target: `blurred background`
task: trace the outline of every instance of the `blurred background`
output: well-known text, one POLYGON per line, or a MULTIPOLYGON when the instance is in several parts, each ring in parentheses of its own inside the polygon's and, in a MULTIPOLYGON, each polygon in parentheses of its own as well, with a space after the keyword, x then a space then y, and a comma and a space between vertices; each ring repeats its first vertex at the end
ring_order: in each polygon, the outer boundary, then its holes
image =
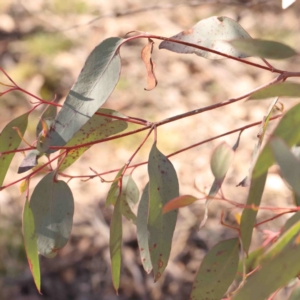
MULTIPOLYGON (((56 97, 63 102, 91 50, 104 39, 114 36, 123 37, 128 31, 139 30, 168 37, 193 26, 200 20, 216 15, 236 19, 252 37, 280 41, 299 50, 300 8, 299 1, 286 10, 281 10, 281 0, 200 1, 132 0, 103 1, 99 0, 38 0, 16 1, 0 1, 0 65, 22 88, 49 101, 56 97)), ((225 222, 234 226, 240 211, 219 201, 212 201, 206 226, 199 231, 199 225, 203 217, 204 201, 180 210, 176 228, 170 261, 163 277, 155 284, 151 274, 146 274, 142 269, 136 237, 136 227, 124 219, 124 237, 121 288, 117 297, 111 282, 108 242, 112 208, 105 209, 104 204, 110 184, 95 179, 84 182, 77 178, 69 182, 75 198, 75 213, 73 230, 68 245, 53 259, 41 258, 43 296, 38 295, 31 276, 24 250, 21 228, 21 217, 25 196, 21 196, 17 185, 0 192, 0 299, 98 300, 131 299, 142 300, 155 299, 188 299, 194 277, 206 252, 219 241, 236 236, 236 232, 221 225, 220 218, 223 210, 225 222)), ((192 55, 181 55, 158 49, 159 41, 155 41, 153 58, 158 85, 153 91, 146 91, 146 71, 140 57, 140 51, 147 41, 139 40, 127 44, 121 48, 122 72, 118 86, 104 106, 134 117, 157 121, 244 94, 274 78, 274 74, 229 60, 208 60, 192 55)), ((269 105, 269 100, 260 102, 243 101, 162 126, 158 131, 158 147, 166 155, 198 142, 262 119, 269 105)), ((172 157, 172 162, 178 174, 181 194, 190 194, 200 197, 209 190, 213 180, 209 165, 210 155, 215 146, 224 140, 232 146, 238 137, 236 133, 197 147, 172 157)), ((72 176, 91 174, 90 167, 100 173, 123 166, 147 134, 142 133, 95 146, 64 173, 72 176)), ((223 186, 223 193, 229 199, 245 203, 248 189, 235 186, 247 175, 259 127, 244 131, 234 161, 223 186)), ((17 92, 4 95, 0 100, 0 128, 4 127, 7 122, 31 108, 33 99, 17 92)), ((293 206, 291 194, 273 167, 269 175, 263 201, 264 206, 293 206)), ((288 216, 260 227, 254 234, 252 250, 263 242, 263 230, 279 230, 288 216)), ((39 108, 31 116, 25 139, 31 142, 35 140, 35 129, 43 108, 39 108)), ((133 176, 141 192, 148 180, 146 165, 134 170, 133 176)), ((17 153, 6 178, 5 184, 22 177, 16 173, 23 156, 17 153)), ((286 61, 270 61, 276 67, 293 71, 299 67, 299 59, 293 58, 286 61)), ((154 137, 150 137, 132 163, 138 163, 146 160, 154 137)), ((274 215, 269 211, 261 211, 258 216, 258 222, 274 215)), ((285 110, 298 101, 283 100, 285 110)), ((31 181, 31 191, 42 177, 38 176, 31 181)), ((285 291, 275 299, 285 299, 289 291, 285 291)), ((108 180, 115 178, 113 173, 103 177, 108 180)), ((1 73, 0 82, 9 83, 1 73)), ((257 59, 250 58, 254 62, 263 63, 257 59)), ((130 129, 139 128, 130 124, 130 129)), ((273 121, 267 135, 274 126, 273 121)))

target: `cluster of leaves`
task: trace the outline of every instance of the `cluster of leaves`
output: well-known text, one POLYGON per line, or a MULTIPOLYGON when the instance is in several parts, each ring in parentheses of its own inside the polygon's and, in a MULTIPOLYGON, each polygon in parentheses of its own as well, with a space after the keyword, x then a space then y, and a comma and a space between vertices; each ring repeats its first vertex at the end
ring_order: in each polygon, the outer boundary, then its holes
MULTIPOLYGON (((0 136, 0 190, 21 182, 20 190, 26 194, 23 217, 23 233, 28 260, 37 289, 41 289, 39 254, 48 257, 54 257, 59 249, 65 246, 71 231, 74 211, 74 201, 72 193, 66 182, 58 179, 64 170, 70 166, 93 145, 148 129, 146 137, 124 166, 119 169, 107 196, 106 205, 114 205, 110 231, 110 249, 112 269, 112 282, 118 291, 120 280, 122 237, 122 216, 136 224, 138 241, 143 267, 147 273, 153 270, 154 280, 158 281, 168 264, 178 209, 199 200, 193 195, 179 195, 179 184, 175 170, 169 158, 157 149, 157 127, 175 121, 247 98, 254 99, 265 99, 276 96, 264 120, 227 133, 240 132, 236 144, 232 147, 222 142, 211 155, 211 169, 215 179, 206 198, 206 215, 200 226, 204 227, 211 198, 225 200, 235 206, 244 208, 236 234, 236 238, 219 242, 209 251, 202 262, 196 276, 191 294, 191 299, 221 299, 226 293, 233 299, 264 299, 293 280, 300 272, 300 238, 299 234, 300 218, 298 207, 300 200, 300 162, 295 155, 300 139, 300 132, 294 129, 300 126, 300 103, 282 115, 271 116, 279 96, 300 97, 300 85, 293 82, 285 82, 287 78, 300 76, 298 72, 288 72, 274 68, 265 59, 284 59, 298 54, 295 50, 281 43, 254 39, 235 21, 226 17, 212 17, 201 21, 192 28, 170 38, 166 38, 145 33, 139 33, 127 38, 109 38, 100 43, 89 56, 83 69, 57 115, 57 108, 61 105, 38 98, 20 87, 1 69, 12 84, 1 84, 9 88, 3 94, 17 90, 36 98, 38 102, 31 110, 7 124, 0 136), (113 110, 100 108, 110 95, 118 82, 121 69, 120 47, 130 41, 139 38, 148 38, 148 43, 142 50, 142 58, 147 70, 147 91, 155 88, 157 81, 154 73, 151 55, 153 48, 153 39, 164 40, 158 48, 180 53, 192 53, 208 59, 228 58, 278 74, 274 80, 242 96, 154 123, 141 119, 128 117, 113 110), (278 234, 272 245, 266 244, 252 253, 248 253, 254 228, 258 227, 256 219, 265 185, 268 169, 276 162, 280 167, 282 176, 290 186, 295 196, 295 209, 284 209, 281 214, 295 212, 278 234), (245 186, 250 183, 249 193, 246 205, 242 205, 222 197, 221 187, 232 162, 243 130, 260 124, 261 126, 249 173, 240 185, 245 186), (147 161, 149 180, 139 200, 139 191, 131 175, 127 175, 128 168, 138 167, 130 162, 153 132, 154 142, 147 161), (3 182, 15 152, 28 152, 17 173, 32 171, 28 175, 5 186, 3 182), (26 130, 29 114, 42 104, 48 104, 36 128, 36 142, 32 145, 26 142, 23 137, 26 130), (260 149, 268 123, 272 120, 281 117, 279 124, 261 151, 260 149), (41 172, 46 173, 30 195, 30 178, 41 172), (139 124, 142 128, 124 133, 128 122, 139 124), (263 59, 264 65, 244 60, 250 55, 263 59), (43 164, 39 163, 41 156, 47 156, 48 162, 43 164), (27 148, 18 149, 22 140, 28 144, 27 148), (138 212, 134 215, 133 208, 139 201, 138 212), (230 287, 234 281, 239 285, 234 291, 230 287), (51 166, 57 161, 56 168, 51 166)), ((203 141, 178 151, 184 151, 208 141, 203 141)), ((95 178, 103 175, 95 173, 95 178)))

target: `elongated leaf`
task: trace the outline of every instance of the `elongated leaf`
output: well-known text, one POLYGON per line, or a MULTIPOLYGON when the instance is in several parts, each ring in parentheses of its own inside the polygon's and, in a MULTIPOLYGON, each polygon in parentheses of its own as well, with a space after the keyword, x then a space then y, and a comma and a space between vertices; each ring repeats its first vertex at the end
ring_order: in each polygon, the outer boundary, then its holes
POLYGON ((37 237, 38 249, 39 253, 47 257, 54 257, 57 253, 58 250, 65 246, 68 240, 72 228, 74 209, 74 202, 72 193, 68 185, 63 181, 56 181, 54 178, 55 173, 53 172, 48 174, 38 183, 33 192, 30 202, 30 207, 33 213, 37 237))
POLYGON ((284 143, 282 139, 275 137, 270 139, 270 145, 274 156, 279 166, 280 166, 281 174, 284 178, 290 185, 295 193, 300 197, 300 162, 291 152, 288 146, 284 143))
POLYGON ((31 272, 37 289, 40 294, 41 292, 41 282, 40 267, 38 254, 37 239, 35 228, 35 224, 34 217, 27 198, 26 199, 23 214, 23 232, 25 248, 28 261, 31 272))
POLYGON ((258 138, 253 150, 250 166, 248 174, 237 186, 241 186, 246 187, 244 186, 249 186, 249 184, 253 169, 255 165, 258 155, 259 157, 259 152, 261 148, 262 143, 264 139, 267 127, 271 117, 273 109, 274 109, 276 104, 278 100, 278 97, 273 100, 268 109, 267 115, 263 117, 263 120, 260 126, 259 131, 257 138, 258 138))
POLYGON ((294 241, 295 237, 299 234, 300 230, 300 221, 298 221, 285 231, 278 239, 266 252, 263 256, 262 259, 262 264, 266 261, 270 260, 277 255, 289 244, 294 241))
POLYGON ((145 187, 139 204, 136 223, 137 225, 137 237, 140 253, 142 264, 144 268, 144 270, 148 273, 150 273, 152 269, 152 265, 150 256, 148 239, 149 237, 147 222, 148 224, 149 207, 149 182, 145 187))
POLYGON ((239 259, 239 242, 238 238, 234 238, 219 243, 215 246, 207 253, 202 262, 199 270, 194 281, 193 288, 190 299, 193 300, 212 300, 221 299, 226 292, 236 275, 239 259))
POLYGON ((295 213, 292 217, 287 220, 282 230, 281 234, 283 234, 285 232, 296 223, 299 221, 300 221, 300 211, 299 211, 295 213))
MULTIPOLYGON (((291 147, 296 144, 300 141, 300 131, 294 129, 300 127, 300 104, 298 104, 285 113, 272 135, 274 137, 278 137, 282 139, 286 142, 289 147, 291 147)), ((259 156, 252 174, 252 177, 257 177, 266 172, 270 166, 274 163, 274 157, 272 153, 271 148, 269 143, 267 143, 259 156)))
MULTIPOLYGON (((118 120, 104 116, 94 115, 73 137, 66 145, 66 146, 70 147, 81 144, 103 139, 110 136, 120 132, 127 128, 127 122, 122 120, 118 120)), ((67 154, 59 168, 60 172, 64 170, 76 161, 84 152, 90 148, 90 146, 85 146, 87 147, 83 147, 70 150, 67 154)), ((97 112, 114 116, 125 117, 125 116, 115 111, 108 109, 99 109, 97 112)))
POLYGON ((179 196, 179 187, 176 172, 173 166, 166 156, 163 155, 157 148, 155 142, 149 154, 148 171, 150 180, 149 183, 149 198, 150 200, 148 224, 149 236, 149 248, 154 274, 154 280, 157 281, 160 277, 167 265, 170 253, 173 234, 175 228, 178 210, 172 211, 164 215, 162 211, 164 205, 170 200, 179 196))
POLYGON ((256 218, 258 210, 257 208, 260 204, 265 185, 266 180, 267 176, 267 172, 255 178, 252 177, 250 188, 246 205, 249 207, 253 206, 253 208, 245 208, 242 214, 240 228, 241 236, 245 252, 248 253, 251 241, 253 229, 256 222, 256 218))
POLYGON ((263 89, 252 94, 249 99, 251 100, 266 99, 273 97, 296 97, 296 98, 300 97, 300 84, 295 82, 291 82, 287 81, 288 82, 277 83, 279 84, 272 85, 263 89))
POLYGON ((223 142, 215 148, 212 154, 210 163, 212 172, 216 179, 220 180, 224 178, 233 160, 234 152, 230 146, 227 143, 223 142))
MULTIPOLYGON (((118 52, 118 47, 124 39, 118 38, 108 38, 99 44, 92 52, 87 59, 85 65, 78 78, 75 84, 70 91, 64 104, 52 126, 48 138, 50 141, 50 146, 64 146, 83 125, 88 122, 93 115, 108 98, 118 82, 121 68, 120 58, 118 52)), ((53 150, 48 152, 55 152, 53 150)))
POLYGON ((110 251, 111 261, 112 279, 115 290, 118 292, 120 282, 121 262, 122 256, 121 258, 122 236, 122 225, 121 204, 120 197, 119 197, 116 202, 114 209, 113 216, 111 221, 110 230, 110 251))
POLYGON ((18 148, 21 142, 21 138, 17 132, 14 128, 18 128, 21 134, 24 135, 25 131, 27 127, 28 119, 28 113, 26 113, 9 122, 2 131, 0 135, 0 188, 2 185, 8 169, 12 160, 14 156, 14 153, 6 154, 1 154, 1 152, 9 151, 14 150, 18 148))
POLYGON ((136 216, 133 212, 132 210, 136 203, 138 202, 139 198, 139 191, 137 186, 132 177, 133 176, 123 176, 122 185, 122 191, 120 199, 121 203, 121 212, 127 219, 133 221, 131 222, 136 223, 136 216))
POLYGON ((249 277, 246 282, 233 297, 233 300, 263 300, 267 299, 270 294, 274 292, 279 288, 284 286, 292 279, 296 277, 299 272, 300 268, 300 258, 299 260, 300 245, 298 239, 296 239, 295 242, 290 244, 286 247, 277 255, 271 259, 262 264, 260 269, 249 277))
MULTIPOLYGON (((231 45, 223 42, 235 39, 251 39, 250 35, 235 21, 227 17, 218 17, 214 16, 200 21, 190 29, 181 32, 171 38, 185 42, 191 43, 214 50, 233 56, 241 58, 247 56, 236 50, 231 45)), ((225 57, 216 54, 188 46, 167 41, 163 41, 159 46, 160 49, 165 49, 179 53, 193 53, 208 59, 220 59, 225 57)))
POLYGON ((256 39, 237 39, 229 42, 235 49, 245 54, 246 55, 253 56, 270 59, 285 59, 293 56, 297 54, 295 50, 288 46, 284 44, 275 41, 271 41, 256 39))
POLYGON ((184 195, 175 198, 166 203, 163 208, 163 214, 165 214, 173 210, 190 205, 191 204, 198 200, 199 199, 195 197, 190 195, 184 195))
POLYGON ((108 195, 106 201, 106 205, 104 206, 108 207, 110 204, 115 205, 116 202, 119 195, 119 181, 121 178, 121 176, 125 166, 123 166, 119 171, 116 176, 109 190, 108 195))

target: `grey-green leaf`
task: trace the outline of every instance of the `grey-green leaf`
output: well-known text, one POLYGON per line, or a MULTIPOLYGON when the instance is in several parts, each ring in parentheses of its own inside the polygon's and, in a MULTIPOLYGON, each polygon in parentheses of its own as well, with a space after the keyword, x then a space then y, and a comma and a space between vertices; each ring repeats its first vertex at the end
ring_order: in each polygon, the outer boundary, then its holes
POLYGON ((140 253, 142 264, 144 268, 147 273, 150 273, 152 269, 152 265, 150 256, 148 239, 149 237, 148 229, 147 222, 148 224, 149 206, 149 182, 145 187, 139 204, 136 223, 137 225, 137 237, 140 253))
MULTIPOLYGON (((215 16, 202 20, 190 29, 181 32, 170 38, 194 44, 214 50, 236 57, 242 58, 248 56, 236 50, 226 42, 235 39, 251 39, 250 35, 235 21, 227 17, 222 16, 220 17, 215 16)), ((225 57, 213 53, 177 43, 167 41, 163 41, 159 46, 160 49, 165 49, 179 53, 193 53, 199 56, 209 59, 220 59, 225 57)))
POLYGON ((270 59, 285 59, 297 55, 296 51, 290 47, 284 44, 274 41, 270 41, 258 39, 236 39, 229 42, 235 49, 245 54, 246 55, 253 56, 270 59))
POLYGON ((250 100, 267 99, 273 97, 287 97, 296 98, 300 97, 300 85, 299 83, 286 81, 281 83, 275 84, 267 87, 252 94, 249 98, 250 100))
POLYGON ((149 248, 154 274, 154 280, 157 281, 159 279, 167 265, 169 259, 173 234, 175 228, 178 210, 173 210, 163 215, 163 206, 169 201, 179 196, 179 185, 175 169, 167 157, 162 154, 157 148, 155 143, 154 143, 150 152, 148 163, 149 185, 149 215, 148 219, 149 241, 149 248))
POLYGON ((270 145, 274 156, 276 161, 280 167, 281 174, 288 183, 292 188, 295 193, 300 197, 300 162, 292 153, 289 148, 283 140, 277 137, 273 137, 270 141, 270 145))
MULTIPOLYGON (((50 146, 64 146, 73 136, 94 114, 99 108, 108 98, 118 82, 121 68, 121 62, 118 49, 123 40, 120 38, 108 38, 99 44, 92 52, 87 59, 85 65, 72 89, 71 89, 63 106, 51 127, 48 137, 50 141, 50 146)), ((50 153, 56 150, 49 150, 50 153)))
POLYGON ((65 246, 68 240, 72 228, 74 209, 74 202, 72 193, 68 185, 63 181, 57 181, 54 177, 56 172, 51 172, 44 177, 37 185, 34 190, 30 200, 30 207, 33 213, 37 238, 38 250, 40 254, 49 257, 54 257, 57 253, 58 250, 65 246))
POLYGON ((237 272, 239 259, 239 242, 238 237, 220 242, 216 245, 207 253, 202 262, 199 270, 194 281, 193 288, 190 299, 193 300, 217 300, 221 299, 235 278, 237 272))

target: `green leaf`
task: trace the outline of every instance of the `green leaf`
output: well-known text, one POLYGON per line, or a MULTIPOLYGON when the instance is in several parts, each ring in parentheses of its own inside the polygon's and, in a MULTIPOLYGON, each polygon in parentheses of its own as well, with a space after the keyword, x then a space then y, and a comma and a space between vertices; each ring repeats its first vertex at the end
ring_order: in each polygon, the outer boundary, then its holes
MULTIPOLYGON (((63 106, 51 127, 48 137, 50 141, 50 146, 64 146, 83 125, 87 123, 90 119, 100 107, 108 98, 114 89, 119 79, 121 67, 121 62, 118 49, 123 40, 120 38, 108 38, 99 44, 92 52, 87 59, 85 65, 78 78, 75 84, 69 93, 63 106)), ((57 150, 49 150, 49 152, 53 152, 57 150)))
POLYGON ((38 254, 37 239, 33 214, 31 209, 29 205, 28 199, 26 198, 23 214, 23 232, 25 248, 28 261, 31 272, 37 289, 40 294, 41 292, 41 282, 40 267, 38 254))
POLYGON ((121 203, 121 212, 130 222, 130 220, 134 223, 136 223, 136 216, 133 212, 132 210, 136 203, 138 202, 139 198, 139 192, 138 188, 131 175, 127 176, 123 176, 122 185, 122 191, 120 199, 121 203))
POLYGON ((289 283, 289 281, 297 276, 299 272, 300 268, 300 262, 299 255, 300 247, 299 238, 297 238, 294 243, 291 243, 287 246, 277 255, 264 263, 262 263, 260 269, 247 278, 247 280, 244 284, 233 297, 233 300, 264 300, 268 298, 270 294, 289 283))
POLYGON ((233 160, 234 155, 234 151, 232 149, 227 143, 223 142, 217 146, 214 150, 211 157, 210 163, 212 172, 216 179, 217 180, 223 180, 233 160))
POLYGON ((269 59, 285 59, 297 55, 296 51, 290 47, 284 44, 275 41, 271 41, 256 39, 236 39, 229 42, 235 49, 249 56, 254 56, 269 59))
POLYGON ((219 300, 225 294, 236 275, 239 259, 239 242, 238 237, 220 242, 216 245, 207 253, 202 262, 199 270, 194 281, 193 288, 190 299, 193 300, 219 300))
POLYGON ((59 249, 63 248, 67 242, 72 228, 74 209, 74 202, 72 193, 68 185, 63 181, 57 181, 55 178, 55 172, 51 172, 44 177, 36 186, 31 197, 30 203, 30 207, 33 213, 37 237, 38 250, 41 255, 48 257, 54 257, 59 249))
POLYGON ((284 248, 289 244, 295 240, 295 236, 299 235, 300 229, 300 221, 298 221, 287 229, 285 231, 277 240, 265 253, 262 258, 262 263, 264 263, 269 260, 270 260, 280 253, 281 253, 284 248))
MULTIPOLYGON (((190 29, 181 32, 171 38, 181 41, 191 43, 214 50, 236 57, 242 58, 248 56, 236 50, 225 41, 241 38, 242 39, 251 39, 250 35, 235 21, 227 17, 218 17, 214 16, 200 21, 190 29)), ((220 59, 225 57, 189 46, 167 41, 163 41, 159 46, 159 49, 165 49, 179 53, 193 53, 199 56, 209 59, 220 59)))
POLYGON ((164 215, 162 210, 164 205, 169 201, 179 196, 179 187, 176 172, 173 166, 167 157, 162 154, 157 148, 155 143, 154 143, 150 152, 148 161, 149 187, 149 216, 148 220, 149 240, 149 248, 154 274, 154 280, 157 281, 159 279, 167 265, 170 254, 173 233, 175 228, 178 211, 172 211, 164 215))
POLYGON ((150 256, 148 238, 148 227, 147 227, 149 211, 149 183, 145 186, 138 208, 136 225, 137 227, 137 237, 140 253, 142 263, 144 270, 148 273, 150 273, 152 269, 152 265, 150 256))
POLYGON ((296 223, 299 221, 300 221, 300 211, 299 211, 295 213, 292 217, 287 220, 282 230, 281 234, 283 234, 285 232, 296 223))
POLYGON ((120 282, 121 262, 122 258, 121 256, 122 238, 122 223, 121 204, 120 197, 119 197, 116 202, 111 222, 110 229, 110 251, 111 261, 112 279, 115 290, 118 292, 120 282))
POLYGON ((166 203, 163 208, 163 214, 165 214, 173 210, 190 205, 191 204, 198 200, 199 199, 195 197, 190 195, 184 195, 175 198, 166 203))
POLYGON ((253 208, 245 208, 242 214, 240 227, 241 237, 243 244, 244 249, 246 253, 248 253, 251 241, 253 229, 255 225, 258 208, 257 208, 260 204, 265 185, 266 180, 267 176, 267 172, 259 176, 261 177, 252 178, 249 192, 246 205, 249 207, 253 206, 253 208))
MULTIPOLYGON (((76 146, 81 144, 103 139, 115 134, 119 133, 127 128, 127 122, 122 120, 118 120, 104 116, 98 115, 94 115, 73 137, 73 138, 65 145, 69 147, 76 146)), ((90 148, 90 146, 85 146, 87 147, 83 147, 70 150, 64 158, 59 168, 60 172, 64 170, 75 162, 84 152, 90 148)), ((121 117, 125 117, 125 116, 113 110, 107 109, 99 109, 98 112, 104 114, 121 117)), ((59 161, 60 164, 62 158, 60 158, 59 161)), ((65 150, 61 150, 62 153, 65 150)))
POLYGON ((275 137, 270 139, 270 145, 274 156, 279 166, 280 166, 281 174, 288 183, 292 188, 295 193, 300 197, 300 162, 292 153, 287 145, 279 138, 275 137))
MULTIPOLYGON (((289 147, 291 147, 296 144, 300 141, 300 130, 294 130, 300 127, 300 103, 288 110, 282 118, 274 131, 271 136, 276 137, 282 138, 286 142, 289 147)), ((267 143, 259 156, 253 171, 252 177, 258 177, 267 171, 270 166, 274 163, 274 159, 270 145, 270 143, 267 143)))
POLYGON ((105 205, 106 207, 107 208, 110 204, 115 205, 116 202, 119 195, 119 182, 121 178, 121 176, 125 166, 123 166, 119 171, 116 176, 109 190, 105 205))
POLYGON ((26 113, 13 120, 5 126, 0 135, 0 188, 2 185, 9 167, 15 153, 5 154, 1 154, 1 152, 9 151, 14 150, 18 148, 21 142, 21 138, 18 134, 14 127, 18 128, 21 134, 24 135, 25 131, 27 127, 28 119, 28 113, 26 113))
POLYGON ((300 97, 300 84, 298 83, 292 82, 286 81, 288 82, 284 82, 272 85, 267 87, 252 94, 249 99, 250 100, 267 99, 273 97, 296 97, 296 98, 300 97))

